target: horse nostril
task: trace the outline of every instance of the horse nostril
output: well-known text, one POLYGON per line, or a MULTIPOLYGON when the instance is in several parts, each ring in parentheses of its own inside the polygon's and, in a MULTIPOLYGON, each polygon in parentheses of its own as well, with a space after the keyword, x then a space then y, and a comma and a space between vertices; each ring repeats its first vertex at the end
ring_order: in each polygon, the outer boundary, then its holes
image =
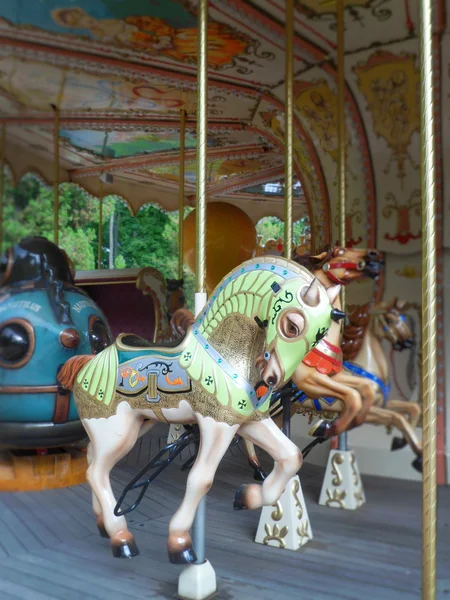
POLYGON ((277 380, 276 381, 276 377, 272 376, 271 375, 268 379, 268 383, 270 386, 274 386, 275 385, 277 380))

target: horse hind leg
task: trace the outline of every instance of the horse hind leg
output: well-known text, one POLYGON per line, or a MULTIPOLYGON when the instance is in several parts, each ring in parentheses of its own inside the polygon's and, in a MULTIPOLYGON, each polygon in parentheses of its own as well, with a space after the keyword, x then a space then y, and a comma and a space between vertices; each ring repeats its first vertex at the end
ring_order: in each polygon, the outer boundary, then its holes
MULTIPOLYGON (((103 515, 100 503, 95 493, 92 488, 92 508, 97 520, 97 528, 99 533, 101 537, 110 539, 105 527, 103 515)), ((87 449, 87 459, 88 467, 91 466, 93 449, 92 448, 92 442, 89 442, 87 449)))
MULTIPOLYGON (((113 514, 116 502, 111 486, 109 474, 111 470, 116 463, 131 450, 135 443, 139 434, 142 419, 129 410, 105 419, 84 419, 83 422, 92 444, 91 462, 87 472, 87 478, 95 497, 100 505, 104 528, 110 539, 112 552, 115 557, 130 558, 139 554, 133 535, 129 532, 126 521, 124 516, 117 517, 113 514)), ((96 508, 96 503, 94 499, 94 513, 96 508)))
POLYGON ((404 417, 400 414, 393 411, 377 407, 373 407, 369 413, 366 422, 368 423, 395 427, 402 432, 403 436, 407 441, 412 450, 416 454, 416 458, 412 464, 417 471, 422 472, 422 446, 416 435, 415 431, 404 417))
POLYGON ((229 426, 225 423, 218 423, 210 417, 203 417, 197 414, 197 419, 200 430, 201 439, 199 451, 194 464, 188 476, 185 495, 179 508, 172 518, 169 525, 168 552, 170 561, 175 564, 182 564, 191 563, 197 560, 189 532, 192 526, 197 508, 201 500, 207 493, 211 486, 218 466, 237 431, 238 425, 229 426))

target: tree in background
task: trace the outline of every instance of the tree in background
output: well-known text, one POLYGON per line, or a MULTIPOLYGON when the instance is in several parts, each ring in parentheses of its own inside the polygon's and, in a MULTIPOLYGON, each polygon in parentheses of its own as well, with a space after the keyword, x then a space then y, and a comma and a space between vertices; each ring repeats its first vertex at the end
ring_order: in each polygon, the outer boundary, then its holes
MULTIPOLYGON (((140 268, 152 266, 160 270, 166 278, 178 278, 178 212, 167 213, 155 205, 144 205, 134 217, 126 202, 118 196, 106 196, 103 201, 102 268, 140 268)), ((41 235, 53 241, 53 189, 45 185, 33 173, 23 177, 15 189, 7 177, 5 186, 3 220, 3 237, 2 252, 28 235, 41 235)), ((99 217, 99 200, 72 183, 60 184, 59 243, 72 259, 77 270, 92 270, 97 269, 99 217)), ((257 234, 262 236, 262 245, 270 238, 284 237, 284 223, 275 217, 265 217, 256 224, 257 234)), ((192 308, 195 288, 195 278, 186 268, 184 272, 185 290, 188 308, 192 308)), ((297 245, 309 229, 309 219, 305 217, 294 223, 294 240, 297 245)), ((186 207, 184 217, 193 209, 186 207)))

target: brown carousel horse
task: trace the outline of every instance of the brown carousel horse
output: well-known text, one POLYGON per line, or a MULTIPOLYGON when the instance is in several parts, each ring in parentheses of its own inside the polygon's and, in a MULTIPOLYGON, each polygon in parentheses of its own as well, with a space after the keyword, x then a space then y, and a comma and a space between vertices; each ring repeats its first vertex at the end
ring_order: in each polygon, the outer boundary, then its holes
POLYGON ((145 295, 150 295, 153 301, 155 316, 154 314, 155 329, 152 342, 157 342, 166 341, 172 338, 172 329, 170 323, 170 319, 174 313, 185 305, 185 297, 183 289, 183 279, 165 279, 161 272, 157 269, 152 267, 146 267, 139 271, 136 282, 136 286, 145 295))
POLYGON ((409 327, 404 314, 408 303, 395 300, 389 305, 381 302, 371 310, 369 305, 358 308, 350 315, 350 322, 344 333, 343 347, 344 355, 344 366, 353 376, 371 379, 376 392, 376 400, 367 415, 365 423, 385 426, 390 430, 393 426, 402 433, 402 438, 394 437, 391 448, 396 451, 408 444, 417 457, 412 464, 418 471, 422 471, 422 445, 416 434, 416 428, 422 413, 420 405, 415 402, 388 398, 391 386, 388 361, 381 343, 384 339, 391 343, 394 350, 401 351, 414 345, 414 335, 409 327))
MULTIPOLYGON (((344 331, 342 346, 345 372, 348 377, 369 381, 375 393, 375 401, 367 413, 364 423, 385 426, 389 429, 395 427, 401 432, 403 437, 394 437, 391 449, 398 450, 408 444, 416 455, 412 465, 417 471, 422 472, 422 445, 417 436, 415 431, 422 412, 420 406, 415 402, 388 398, 391 387, 388 361, 381 344, 383 340, 390 341, 394 350, 401 351, 414 345, 414 336, 407 323, 404 314, 407 304, 396 299, 389 305, 381 303, 372 308, 370 304, 355 309, 349 317, 349 322, 344 331)), ((314 403, 300 392, 293 395, 291 412, 332 419, 340 412, 343 406, 332 398, 324 398, 314 403)), ((282 411, 281 403, 275 399, 271 409, 271 416, 277 422, 281 419, 282 411)), ((259 465, 258 459, 252 455, 248 461, 254 469, 259 465)), ((349 429, 354 427, 356 423, 352 423, 349 429)))

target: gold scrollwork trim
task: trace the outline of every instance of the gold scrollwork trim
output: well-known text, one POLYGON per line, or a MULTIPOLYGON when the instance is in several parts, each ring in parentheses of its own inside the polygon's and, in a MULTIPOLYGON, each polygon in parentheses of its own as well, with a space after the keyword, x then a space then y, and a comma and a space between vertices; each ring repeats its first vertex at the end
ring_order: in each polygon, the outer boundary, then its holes
POLYGON ((343 477, 341 472, 338 467, 338 465, 342 465, 344 462, 344 455, 341 453, 337 453, 333 455, 331 460, 332 468, 332 472, 334 476, 332 480, 332 484, 336 487, 341 485, 343 482, 343 477))
POLYGON ((309 522, 305 521, 298 527, 297 528, 297 533, 299 537, 298 546, 298 550, 305 543, 309 540, 311 539, 311 535, 309 533, 309 528, 308 523, 309 522))
POLYGON ((286 545, 285 537, 287 536, 289 530, 287 526, 284 526, 280 529, 278 525, 274 523, 273 530, 267 522, 265 526, 266 535, 262 542, 268 546, 270 541, 276 541, 279 545, 279 547, 285 549, 286 545))
POLYGON ((298 509, 297 516, 298 520, 301 520, 303 516, 304 512, 301 502, 298 496, 298 493, 300 489, 300 483, 298 479, 295 479, 292 490, 293 498, 294 496, 295 505, 296 505, 298 509))
POLYGON ((358 486, 360 482, 359 483, 359 478, 358 473, 356 467, 356 457, 354 453, 352 451, 351 456, 351 466, 354 479, 354 482, 355 486, 358 486))
POLYGON ((333 490, 329 488, 327 490, 327 494, 328 498, 326 502, 326 506, 331 506, 336 503, 340 508, 345 508, 345 504, 344 500, 346 496, 346 491, 344 490, 340 492, 337 488, 333 490))
POLYGON ((279 521, 282 519, 284 512, 280 501, 279 500, 273 505, 275 509, 271 514, 271 518, 275 521, 279 521))

